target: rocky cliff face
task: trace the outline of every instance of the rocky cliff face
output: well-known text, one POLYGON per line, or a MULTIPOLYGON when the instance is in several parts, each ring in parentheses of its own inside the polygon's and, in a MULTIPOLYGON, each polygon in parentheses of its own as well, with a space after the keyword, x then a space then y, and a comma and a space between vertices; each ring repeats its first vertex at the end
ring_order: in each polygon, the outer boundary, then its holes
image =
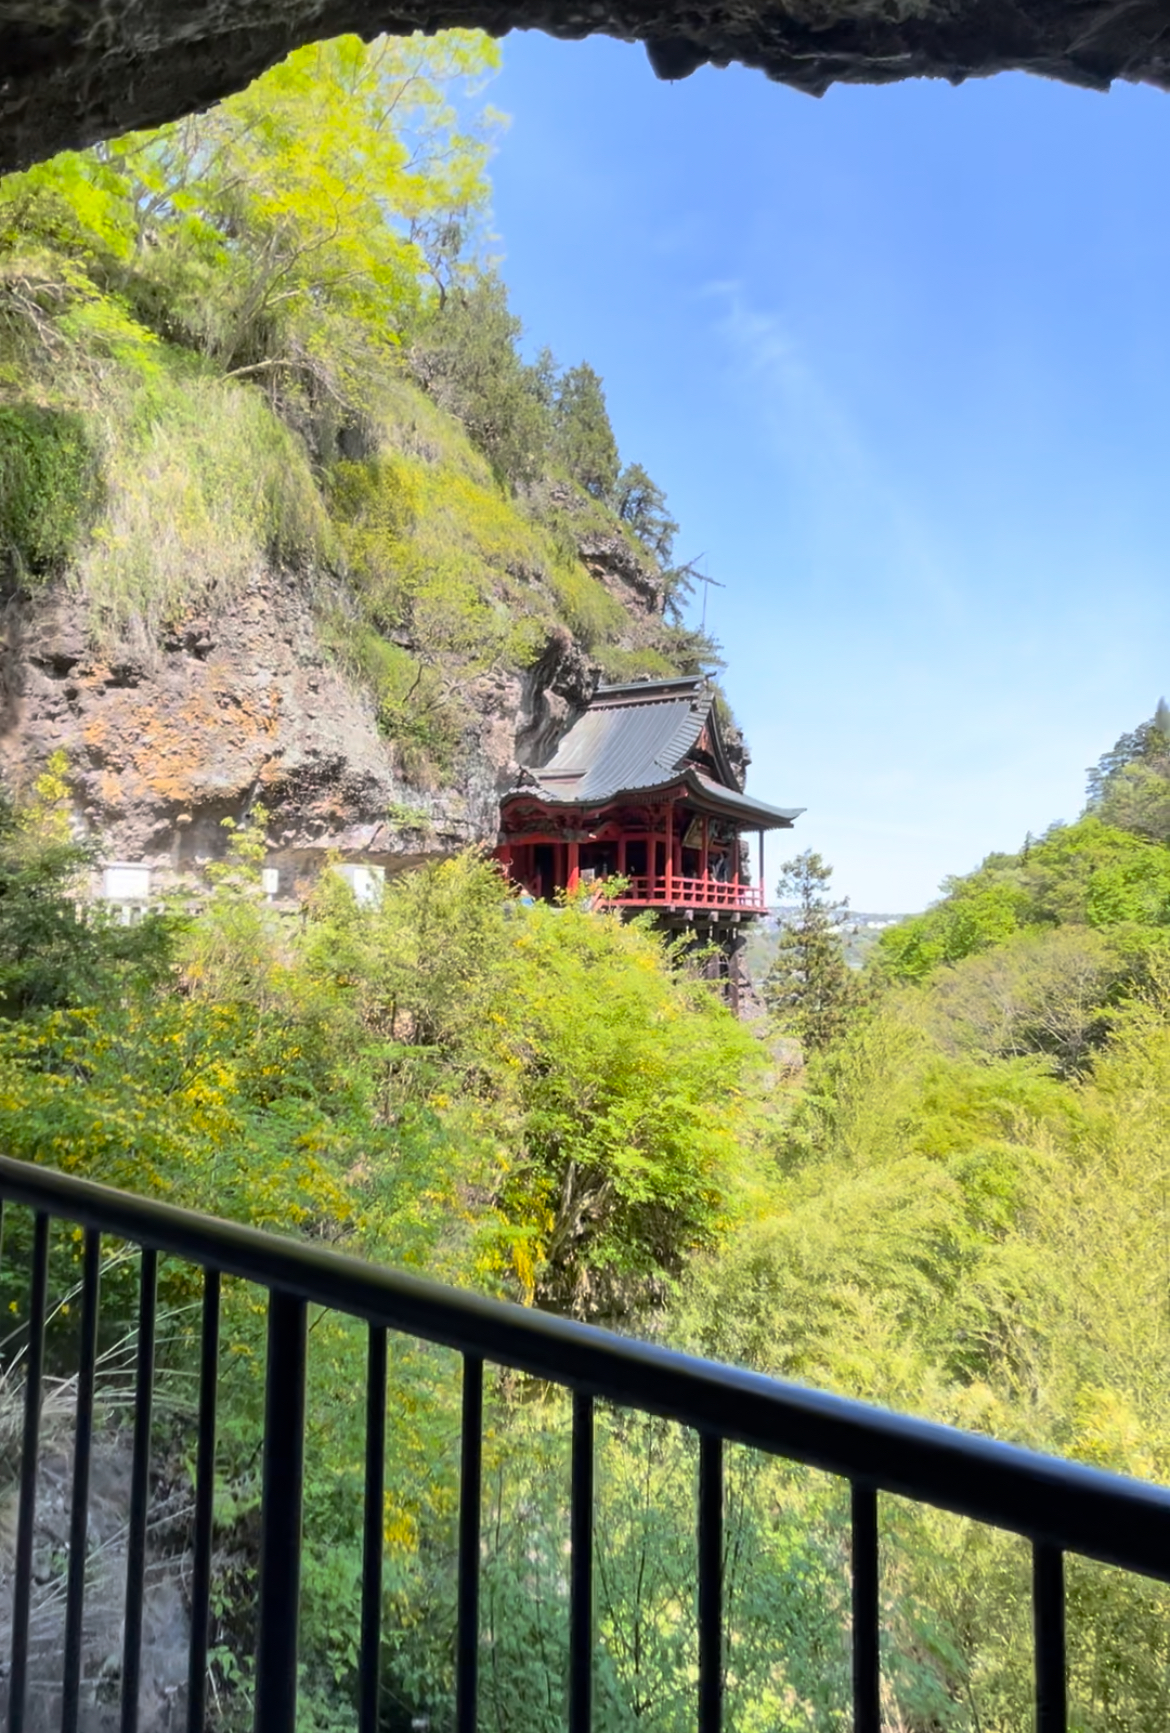
MULTIPOLYGON (((502 669, 478 678, 470 695, 475 720, 464 733, 455 774, 441 788, 421 789, 403 778, 368 696, 344 674, 323 646, 313 605, 303 586, 290 574, 265 570, 228 605, 179 621, 151 641, 115 650, 94 647, 80 602, 63 585, 37 599, 17 590, 5 604, 0 639, 0 773, 10 788, 28 787, 51 751, 65 751, 74 788, 77 832, 99 841, 105 860, 150 865, 156 888, 185 882, 226 847, 225 818, 238 819, 259 801, 269 813, 270 862, 282 870, 282 888, 315 871, 330 851, 395 868, 496 839, 499 795, 514 782, 519 766, 545 762, 598 683, 599 670, 565 626, 554 626, 538 659, 525 671, 502 669)), ((623 544, 620 560, 592 550, 612 594, 625 597, 635 632, 655 583, 649 572, 625 573, 635 562, 623 544)))
POLYGON ((805 91, 820 95, 835 81, 883 83, 924 75, 959 80, 1019 68, 1103 90, 1115 78, 1170 84, 1165 8, 1155 0, 791 0, 692 0, 685 8, 672 0, 424 0, 189 0, 181 7, 164 0, 71 0, 2 0, 0 12, 0 170, 200 108, 239 88, 300 44, 346 32, 406 34, 454 26, 483 28, 499 36, 514 28, 539 29, 569 39, 600 33, 645 43, 653 70, 664 79, 684 78, 705 63, 741 62, 805 91))

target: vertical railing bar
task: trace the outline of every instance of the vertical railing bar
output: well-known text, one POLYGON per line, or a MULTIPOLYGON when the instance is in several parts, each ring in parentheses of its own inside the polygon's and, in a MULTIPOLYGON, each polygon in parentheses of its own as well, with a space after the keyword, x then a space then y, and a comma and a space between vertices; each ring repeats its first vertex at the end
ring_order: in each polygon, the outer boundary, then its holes
POLYGON ((478 1708, 480 1526, 481 1522, 482 1483, 483 1361, 476 1355, 463 1356, 462 1416, 458 1561, 458 1621, 456 1651, 456 1733, 476 1733, 478 1708))
POLYGON ((34 1527, 47 1296, 49 1218, 44 1213, 35 1214, 29 1302, 29 1334, 26 1352, 25 1410, 23 1420, 20 1499, 14 1567, 13 1626, 12 1656, 9 1678, 9 1708, 8 1733, 24 1733, 25 1724, 34 1527))
POLYGON ((187 1733, 205 1733, 206 1713, 210 1586, 213 1546, 214 1501, 221 1272, 206 1268, 204 1278, 201 1326, 199 1402, 195 1492, 188 1685, 187 1733))
POLYGON ((128 1537, 121 1698, 121 1733, 138 1733, 142 1630, 154 1375, 158 1254, 153 1249, 143 1248, 141 1254, 131 1491, 128 1537))
POLYGON ((269 1292, 262 1486, 259 1625, 256 1664, 255 1733, 295 1733, 297 1714, 297 1668, 303 1484, 307 1327, 307 1306, 302 1297, 274 1290, 269 1292))
POLYGON ((699 1641, 698 1722, 699 1733, 720 1733, 723 1707, 723 1632, 722 1628, 723 1548, 723 1441, 719 1436, 705 1433, 700 1436, 698 1507, 698 1637, 699 1641))
POLYGON ((573 1398, 570 1525, 571 1531, 569 1733, 591 1733, 594 1629, 593 1606, 594 1449, 594 1405, 592 1395, 575 1391, 573 1398))
POLYGON ((880 1643, 878 1518, 876 1487, 863 1482, 853 1482, 851 1490, 852 1634, 852 1676, 854 1707, 854 1733, 880 1733, 880 1643))
POLYGON ((369 1326, 368 1347, 365 1486, 362 1586, 359 1733, 379 1733, 379 1665, 380 1661, 387 1381, 387 1334, 384 1327, 369 1326))
POLYGON ((1033 1546, 1033 1611, 1036 1683, 1036 1733, 1067 1733, 1067 1712, 1064 1560, 1061 1548, 1037 1540, 1033 1546))
POLYGON ((85 1582, 87 1555, 89 1491, 91 1465, 98 1322, 100 1257, 100 1232, 88 1227, 84 1233, 81 1326, 77 1388, 72 1497, 68 1550, 61 1727, 61 1733, 77 1733, 79 1719, 85 1582))

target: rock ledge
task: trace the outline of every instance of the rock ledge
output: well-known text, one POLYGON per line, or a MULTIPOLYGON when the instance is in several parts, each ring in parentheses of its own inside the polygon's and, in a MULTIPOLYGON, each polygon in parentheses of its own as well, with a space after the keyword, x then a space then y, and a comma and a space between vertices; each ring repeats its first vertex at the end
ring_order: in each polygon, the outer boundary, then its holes
POLYGON ((1170 85, 1170 0, 786 0, 695 0, 688 5, 652 0, 390 0, 235 0, 101 0, 0 0, 0 173, 133 127, 155 125, 230 94, 302 43, 348 32, 371 35, 463 26, 503 35, 513 28, 540 29, 566 39, 602 34, 644 43, 654 72, 667 79, 683 78, 704 64, 742 63, 810 94, 821 94, 835 81, 882 83, 923 75, 957 81, 1015 68, 1103 90, 1115 79, 1170 85))

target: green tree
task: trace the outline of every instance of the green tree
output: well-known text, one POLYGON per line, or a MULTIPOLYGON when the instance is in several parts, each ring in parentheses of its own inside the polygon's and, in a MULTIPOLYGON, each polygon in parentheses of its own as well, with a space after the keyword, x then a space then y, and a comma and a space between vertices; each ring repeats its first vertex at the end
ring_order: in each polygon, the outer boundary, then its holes
POLYGON ((343 37, 297 51, 241 93, 199 115, 153 131, 129 134, 84 153, 70 153, 0 184, 0 243, 19 249, 36 236, 71 248, 101 289, 125 296, 144 323, 211 356, 231 376, 261 378, 278 390, 351 404, 365 400, 372 376, 422 301, 424 281, 436 268, 423 249, 429 225, 472 224, 487 202, 486 161, 492 116, 463 121, 451 94, 473 95, 498 62, 498 49, 480 33, 455 31, 433 38, 343 37))
POLYGON ((1104 822, 1120 830, 1165 844, 1170 841, 1170 756, 1151 760, 1140 760, 1124 765, 1111 776, 1096 810, 1104 822))
MULTIPOLYGON (((613 504, 618 515, 658 563, 669 572, 674 539, 679 527, 667 510, 665 493, 651 478, 641 464, 633 463, 621 468, 613 492, 613 504)), ((669 606, 672 592, 668 591, 667 601, 669 606)))
POLYGON ((796 909, 783 920, 777 952, 763 987, 766 1003, 781 1026, 795 1034, 811 1052, 823 1051, 844 1032, 858 995, 845 957, 841 925, 848 908, 848 899, 837 900, 828 895, 832 870, 815 851, 806 851, 782 864, 776 895, 783 904, 795 901, 796 909))
POLYGON ((63 753, 54 753, 35 783, 32 799, 21 808, 0 797, 0 1017, 25 1018, 51 1008, 84 1005, 105 999, 113 1003, 136 976, 150 981, 166 971, 172 934, 169 923, 155 915, 135 929, 113 925, 102 908, 88 900, 86 880, 96 864, 95 849, 73 837, 70 819, 68 765, 63 753))
POLYGON ((1120 997, 1144 972, 1145 946, 1128 944, 1088 926, 1027 928, 934 974, 925 999, 927 1023, 945 1051, 976 1054, 985 1059, 1044 1054, 1060 1074, 1076 1075, 1085 1069, 1108 1035, 1120 997))
POLYGON ((753 1081, 763 1060, 761 1048, 704 986, 675 970, 658 935, 574 901, 562 908, 524 907, 509 899, 495 866, 469 854, 390 882, 378 907, 358 908, 337 885, 323 885, 308 937, 311 965, 357 1006, 366 1036, 384 1042, 387 1111, 397 1112, 403 1092, 418 1090, 436 1104, 467 1152, 466 1179, 487 1203, 476 1234, 483 1269, 544 1305, 582 1315, 617 1315, 663 1297, 692 1250, 717 1238, 752 1134, 753 1081))
POLYGON ((534 480, 545 468, 552 433, 543 384, 537 372, 523 362, 516 348, 523 326, 509 308, 506 287, 495 273, 486 273, 458 286, 418 327, 410 345, 410 363, 417 379, 436 402, 461 418, 475 444, 484 452, 499 478, 516 486, 534 480))
POLYGON ((558 453, 575 481, 596 499, 607 502, 612 498, 617 484, 620 466, 617 446, 610 422, 600 377, 586 362, 563 373, 556 386, 554 415, 555 436, 558 453))
POLYGON ((1153 717, 1121 736, 1088 772, 1087 791, 1087 811, 1100 810, 1105 804, 1115 780, 1130 767, 1144 764, 1158 769, 1161 775, 1170 777, 1170 710, 1164 698, 1160 698, 1153 717))

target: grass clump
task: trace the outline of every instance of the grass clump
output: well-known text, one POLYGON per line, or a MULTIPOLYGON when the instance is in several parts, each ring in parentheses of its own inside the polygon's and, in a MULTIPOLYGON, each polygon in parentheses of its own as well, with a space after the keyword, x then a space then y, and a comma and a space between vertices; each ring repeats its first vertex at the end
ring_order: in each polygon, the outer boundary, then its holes
POLYGON ((109 503, 73 573, 74 586, 85 596, 97 631, 120 630, 137 620, 149 631, 184 614, 213 594, 221 601, 240 591, 266 564, 305 569, 327 560, 332 544, 331 528, 302 443, 272 412, 257 392, 184 368, 161 371, 144 390, 112 392, 105 418, 109 503))
POLYGON ((589 650, 611 641, 628 628, 629 618, 618 600, 578 562, 558 561, 550 567, 549 578, 561 614, 573 632, 589 650))
POLYGON ((652 647, 623 648, 606 644, 598 648, 596 654, 604 682, 617 684, 644 678, 666 678, 676 674, 678 670, 662 652, 652 647))
POLYGON ((0 548, 15 559, 18 575, 42 582, 60 573, 75 553, 92 518, 100 493, 100 468, 83 419, 78 414, 31 404, 19 404, 0 408, 0 548))

